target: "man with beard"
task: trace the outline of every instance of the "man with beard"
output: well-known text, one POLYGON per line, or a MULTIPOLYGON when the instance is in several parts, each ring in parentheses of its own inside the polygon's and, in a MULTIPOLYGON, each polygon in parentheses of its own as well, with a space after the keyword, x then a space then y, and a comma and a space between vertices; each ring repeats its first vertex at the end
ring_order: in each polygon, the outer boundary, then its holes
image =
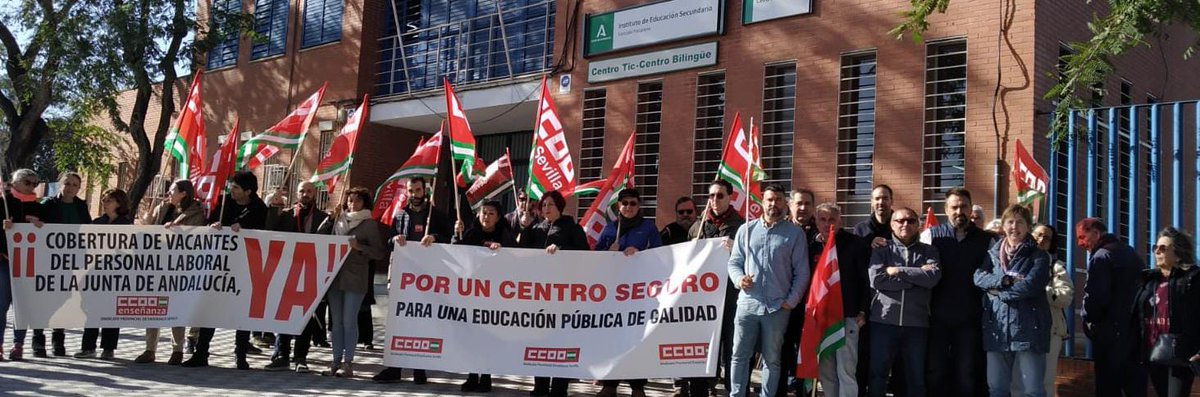
POLYGON ((866 239, 872 249, 884 246, 892 236, 890 221, 892 214, 893 192, 889 185, 882 184, 874 186, 871 196, 871 218, 855 225, 853 231, 855 235, 866 239))
MULTIPOLYGON (((230 178, 229 193, 211 213, 209 219, 212 227, 219 230, 227 225, 236 234, 242 229, 264 230, 266 226, 267 206, 257 194, 258 185, 256 175, 247 171, 240 171, 233 174, 230 178)), ((182 363, 182 367, 208 367, 209 348, 215 332, 214 328, 200 328, 194 353, 190 358, 182 363)), ((250 369, 246 356, 252 348, 250 341, 250 331, 237 330, 235 334, 235 367, 240 370, 250 369)))
POLYGON ((504 215, 504 220, 508 225, 511 232, 519 235, 523 227, 521 221, 522 214, 527 214, 530 221, 529 225, 534 225, 541 222, 541 217, 537 210, 529 199, 527 193, 523 190, 517 190, 516 197, 516 208, 511 212, 504 215))
POLYGON ((991 237, 971 221, 972 201, 969 190, 960 187, 951 189, 945 193, 945 214, 949 222, 926 230, 921 234, 921 241, 935 247, 940 255, 942 278, 932 292, 929 340, 938 342, 930 344, 927 359, 927 383, 930 395, 955 396, 979 395, 983 392, 981 380, 985 365, 982 342, 982 290, 974 285, 974 275, 987 258, 991 237))
POLYGON ((790 195, 789 210, 789 216, 792 222, 801 227, 805 231, 808 241, 812 241, 818 232, 813 212, 812 211, 815 204, 815 195, 811 190, 803 188, 799 188, 791 191, 790 195))
MULTIPOLYGON (((406 187, 408 199, 407 206, 393 216, 393 227, 390 231, 392 243, 397 247, 403 247, 408 241, 419 242, 423 246, 428 246, 435 242, 442 243, 450 243, 450 234, 446 229, 450 226, 444 213, 437 209, 433 208, 431 203, 427 202, 428 192, 426 181, 421 177, 413 177, 407 181, 406 187)), ((388 367, 373 377, 374 381, 380 383, 395 383, 402 380, 402 368, 388 367)), ((413 383, 419 385, 427 383, 427 374, 425 370, 419 369, 413 369, 413 383)))
MULTIPOLYGON (((707 203, 700 221, 695 223, 689 231, 689 239, 724 238, 726 242, 724 245, 728 251, 731 247, 731 240, 745 221, 731 205, 733 187, 728 181, 717 179, 710 184, 707 203)), ((722 320, 720 342, 720 365, 724 368, 723 383, 726 391, 730 390, 732 346, 734 327, 732 315, 735 311, 738 294, 734 281, 729 279, 724 304, 724 315, 722 320)), ((715 378, 690 378, 685 389, 691 397, 703 397, 710 388, 715 395, 715 378)))
POLYGON ((678 199, 675 205, 676 217, 676 221, 668 225, 661 230, 660 235, 663 245, 670 245, 685 242, 689 240, 688 236, 689 230, 695 222, 697 218, 696 209, 694 202, 690 197, 684 196, 678 199))
MULTIPOLYGON (((303 181, 296 187, 299 198, 295 204, 289 208, 284 208, 286 202, 280 194, 272 195, 268 213, 268 224, 272 225, 272 230, 312 234, 328 234, 329 230, 317 230, 330 215, 316 207, 317 190, 311 182, 303 181)), ((315 310, 314 314, 298 337, 292 335, 280 334, 276 335, 271 363, 263 368, 269 371, 289 370, 291 362, 291 341, 295 337, 295 372, 308 372, 307 354, 316 336, 324 334, 325 330, 319 319, 324 319, 327 302, 321 301, 315 310)))
POLYGON ((728 265, 729 277, 736 282, 739 293, 736 309, 730 397, 745 397, 748 388, 751 359, 757 345, 763 363, 761 396, 773 396, 780 377, 785 374, 781 367, 781 352, 784 335, 792 309, 798 306, 807 288, 810 277, 807 241, 801 228, 787 221, 787 192, 777 185, 768 185, 763 192, 764 213, 762 218, 749 222, 737 231, 728 265))

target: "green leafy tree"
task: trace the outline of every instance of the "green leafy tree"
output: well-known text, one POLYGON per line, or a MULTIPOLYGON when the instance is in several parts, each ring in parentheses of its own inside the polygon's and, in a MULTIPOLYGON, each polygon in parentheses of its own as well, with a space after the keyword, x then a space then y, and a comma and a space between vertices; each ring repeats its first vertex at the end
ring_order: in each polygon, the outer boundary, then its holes
MULTIPOLYGON (((1066 129, 1070 109, 1085 108, 1085 101, 1078 95, 1102 83, 1114 70, 1111 60, 1140 45, 1148 45, 1145 38, 1161 36, 1169 26, 1184 25, 1200 33, 1200 1, 1192 0, 1107 0, 1111 10, 1107 15, 1097 16, 1088 25, 1093 37, 1086 41, 1069 44, 1072 52, 1064 58, 1065 63, 1058 83, 1043 95, 1045 99, 1056 101, 1053 128, 1049 136, 1055 145, 1070 135, 1066 129)), ((922 41, 922 33, 929 29, 927 18, 934 13, 944 13, 952 0, 911 0, 912 8, 903 13, 904 22, 889 33, 901 38, 907 33, 917 42, 922 41)), ((1199 41, 1187 47, 1182 56, 1189 59, 1194 54, 1199 41)))

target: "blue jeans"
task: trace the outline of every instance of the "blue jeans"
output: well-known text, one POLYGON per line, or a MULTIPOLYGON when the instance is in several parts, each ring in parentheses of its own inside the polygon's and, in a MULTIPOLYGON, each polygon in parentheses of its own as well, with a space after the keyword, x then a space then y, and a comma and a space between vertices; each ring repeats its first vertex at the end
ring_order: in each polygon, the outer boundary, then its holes
POLYGON ((358 313, 365 297, 365 293, 352 292, 331 288, 327 294, 331 316, 330 326, 332 337, 333 362, 353 361, 358 333, 358 313))
POLYGON ((1020 378, 1025 397, 1045 397, 1046 393, 1044 380, 1047 357, 1045 353, 1036 353, 1028 351, 1018 352, 987 352, 987 380, 990 397, 1011 397, 1010 387, 1013 381, 1013 371, 1014 365, 1018 366, 1018 372, 1016 376, 1020 378))
POLYGON ((739 304, 736 311, 731 369, 733 378, 731 384, 730 397, 745 397, 749 382, 750 370, 749 366, 756 344, 761 347, 762 367, 762 382, 761 396, 774 396, 781 374, 780 356, 785 333, 791 310, 781 310, 761 315, 751 313, 739 304))
MULTIPOLYGON (((8 259, 0 259, 0 347, 3 347, 4 337, 4 332, 7 327, 7 317, 10 306, 13 300, 12 295, 11 274, 8 259)), ((27 330, 14 328, 13 332, 14 336, 13 339, 14 345, 21 345, 24 343, 27 330)))
POLYGON ((906 397, 926 396, 925 377, 925 369, 928 340, 928 327, 905 327, 873 322, 870 326, 870 375, 868 391, 870 397, 885 397, 889 373, 897 356, 903 362, 906 392, 906 397))

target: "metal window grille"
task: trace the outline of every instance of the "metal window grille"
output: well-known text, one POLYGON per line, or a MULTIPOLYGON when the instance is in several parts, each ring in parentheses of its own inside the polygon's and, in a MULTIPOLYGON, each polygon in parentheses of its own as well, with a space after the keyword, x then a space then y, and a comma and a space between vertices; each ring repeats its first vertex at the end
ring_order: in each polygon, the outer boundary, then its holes
POLYGON ((659 161, 660 153, 659 149, 662 117, 662 95, 663 83, 659 81, 638 83, 635 127, 637 132, 634 148, 635 185, 641 196, 640 202, 643 216, 653 222, 656 217, 659 161))
MULTIPOLYGON (((584 90, 581 131, 581 145, 579 173, 579 183, 591 182, 602 178, 605 122, 606 89, 602 88, 584 90)), ((582 197, 578 199, 577 218, 581 218, 595 199, 594 197, 582 197)))
MULTIPOLYGON (((338 131, 330 130, 332 131, 322 131, 320 134, 320 149, 318 159, 323 158, 330 149, 338 131)), ((330 204, 331 197, 330 192, 326 189, 318 189, 318 193, 315 202, 317 208, 325 209, 327 210, 333 207, 330 204)))
MULTIPOLYGON (((923 207, 937 206, 946 190, 963 185, 965 173, 965 123, 967 79, 966 40, 958 39, 927 44, 925 80, 925 96, 923 168, 923 207)), ((938 221, 945 222, 943 214, 938 221)))
POLYGON ((375 91, 378 96, 399 95, 440 88, 443 75, 458 87, 504 79, 539 76, 551 67, 554 37, 555 0, 389 0, 383 16, 383 33, 378 40, 379 53, 377 58, 375 91))
POLYGON ((284 178, 287 171, 287 166, 279 164, 269 164, 263 166, 263 178, 262 191, 264 195, 271 194, 275 188, 282 188, 286 191, 289 189, 284 178))
POLYGON ((725 82, 725 72, 720 72, 699 75, 697 79, 697 104, 694 138, 693 175, 692 191, 693 199, 698 203, 706 202, 709 186, 716 176, 720 163, 724 144, 725 82))
POLYGON ((876 56, 874 51, 843 56, 840 76, 837 154, 837 176, 836 191, 837 203, 841 207, 844 224, 853 225, 869 218, 871 195, 873 180, 873 165, 876 99, 876 56))
POLYGON ((764 73, 763 119, 757 122, 761 125, 760 132, 761 162, 766 177, 762 184, 777 183, 787 186, 791 184, 792 176, 792 167, 796 85, 796 69, 794 63, 766 65, 764 73))
MULTIPOLYGON (((1128 233, 1129 221, 1128 223, 1130 192, 1129 185, 1130 179, 1129 172, 1131 161, 1129 154, 1130 142, 1129 113, 1127 108, 1118 108, 1117 114, 1118 118, 1117 124, 1118 130, 1118 203, 1118 220, 1108 220, 1111 222, 1116 221, 1118 226, 1117 234, 1124 236, 1128 233)), ((1132 83, 1122 80, 1120 88, 1120 105, 1128 106, 1133 104, 1132 91, 1132 83)))
POLYGON ((254 12, 254 26, 256 34, 260 36, 265 40, 253 42, 251 52, 251 59, 256 59, 283 54, 285 47, 287 34, 288 0, 256 0, 254 12))

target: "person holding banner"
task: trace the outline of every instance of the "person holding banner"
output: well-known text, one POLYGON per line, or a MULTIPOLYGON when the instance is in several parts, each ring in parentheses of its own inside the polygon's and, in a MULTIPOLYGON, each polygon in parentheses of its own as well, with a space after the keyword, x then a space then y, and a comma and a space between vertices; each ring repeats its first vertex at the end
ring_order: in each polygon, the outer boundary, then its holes
MULTIPOLYGON (((124 225, 132 225, 131 209, 129 203, 128 195, 121 189, 108 189, 101 194, 101 216, 92 220, 91 224, 124 225)), ((90 358, 96 356, 97 338, 99 338, 102 351, 99 359, 112 361, 119 336, 119 328, 85 328, 82 338, 81 350, 73 356, 77 358, 90 358)))
MULTIPOLYGON (((638 252, 662 246, 661 240, 654 223, 644 219, 640 212, 640 195, 636 189, 626 188, 618 192, 619 212, 619 218, 604 227, 593 249, 597 251, 608 251, 615 241, 619 249, 626 256, 632 256, 638 252)), ((615 397, 621 380, 604 380, 602 388, 597 397, 615 397)), ((645 397, 645 386, 648 379, 631 379, 626 380, 632 390, 631 397, 645 397)))
POLYGON ((325 376, 354 377, 353 361, 358 333, 358 311, 364 297, 371 289, 369 261, 385 259, 386 249, 378 222, 371 218, 372 200, 370 192, 363 187, 353 187, 344 192, 342 203, 326 223, 332 223, 333 235, 350 237, 350 252, 326 294, 330 306, 333 355, 329 370, 321 374, 325 376))
MULTIPOLYGON (((273 207, 268 209, 268 223, 271 229, 279 231, 313 234, 329 234, 330 230, 321 230, 320 226, 327 226, 328 214, 316 207, 317 190, 310 181, 302 181, 297 185, 298 201, 289 209, 273 207)), ((272 362, 263 368, 269 371, 287 370, 295 362, 295 372, 308 372, 307 357, 311 344, 326 332, 320 321, 326 316, 324 308, 327 304, 323 299, 299 336, 280 334, 276 336, 272 358, 272 362), (295 353, 292 357, 291 342, 295 338, 295 353)))
MULTIPOLYGON (((476 222, 468 229, 462 221, 456 221, 452 244, 478 246, 486 247, 491 250, 497 250, 503 247, 516 247, 515 235, 506 222, 500 222, 501 204, 496 201, 485 201, 479 209, 476 222)), ((476 392, 485 393, 490 392, 492 388, 491 375, 471 373, 460 387, 461 392, 476 392)))
MULTIPOLYGON (((167 200, 154 208, 143 221, 143 225, 164 225, 167 229, 179 226, 204 226, 206 222, 202 204, 197 200, 194 185, 188 179, 179 179, 172 183, 167 194, 167 200)), ((159 339, 159 328, 150 328, 145 331, 146 350, 133 361, 137 363, 150 363, 154 362, 159 339)), ((172 327, 172 353, 167 363, 169 365, 180 365, 183 361, 183 346, 186 331, 186 327, 172 327)))
MULTIPOLYGON (((427 200, 429 191, 426 181, 422 176, 416 176, 409 179, 406 184, 407 204, 402 211, 397 211, 393 216, 392 227, 389 231, 391 243, 396 247, 403 247, 408 241, 419 242, 424 246, 428 246, 435 242, 442 243, 449 242, 449 234, 445 230, 448 226, 446 214, 433 206, 432 202, 427 200)), ((402 380, 402 368, 387 367, 372 378, 376 383, 394 383, 402 380)), ((413 369, 413 383, 419 385, 427 383, 427 372, 422 369, 413 369)))
POLYGON ((810 281, 808 247, 804 230, 787 220, 787 192, 779 185, 769 185, 763 189, 764 212, 762 218, 749 222, 739 229, 735 237, 728 265, 729 277, 734 280, 739 293, 735 315, 730 397, 744 397, 749 387, 751 358, 757 346, 762 358, 761 396, 775 396, 775 390, 783 373, 780 361, 784 335, 792 309, 798 307, 810 281))
POLYGON ((664 245, 670 245, 677 244, 689 241, 688 233, 690 228, 696 223, 697 216, 695 203, 691 197, 683 196, 675 201, 676 221, 669 224, 660 231, 660 238, 664 245))
MULTIPOLYGON (((689 231, 689 239, 724 238, 726 249, 730 249, 732 239, 745 221, 731 204, 733 187, 731 183, 723 179, 715 179, 709 186, 708 198, 701 220, 692 225, 689 231)), ((731 365, 734 325, 733 320, 738 296, 738 290, 733 280, 729 278, 724 303, 724 313, 728 313, 722 318, 720 344, 720 363, 724 371, 723 377, 711 378, 692 378, 684 389, 688 391, 688 397, 703 397, 707 395, 706 391, 716 394, 715 385, 717 379, 722 379, 725 390, 731 390, 730 382, 733 378, 730 371, 731 365)))
MULTIPOLYGON (((82 184, 81 176, 77 173, 69 171, 60 172, 59 182, 60 188, 57 196, 44 198, 41 202, 44 215, 43 221, 52 224, 91 224, 91 218, 86 201, 77 196, 82 184)), ((65 328, 54 328, 52 332, 52 352, 54 356, 59 357, 66 356, 65 341, 65 328)), ((46 341, 43 329, 35 329, 33 339, 34 357, 46 358, 46 341)))
MULTIPOLYGON (((12 175, 12 183, 4 193, 4 209, 3 228, 8 231, 14 223, 32 223, 40 227, 42 223, 40 216, 42 215, 41 206, 34 191, 39 182, 39 178, 35 172, 29 169, 18 169, 12 175)), ((3 250, 0 254, 0 299, 0 316, 6 319, 0 322, 0 352, 3 348, 3 332, 7 324, 7 312, 12 302, 10 270, 7 256, 9 251, 7 245, 8 239, 6 236, 0 244, 3 250)), ((13 346, 9 353, 9 360, 18 361, 23 360, 23 346, 27 330, 13 328, 13 346)))
MULTIPOLYGON (((518 238, 524 248, 544 248, 548 254, 553 254, 560 250, 588 250, 589 247, 584 229, 570 217, 563 214, 562 210, 566 205, 565 197, 558 191, 552 191, 543 195, 539 203, 541 209, 542 221, 523 230, 518 238)), ((535 385, 530 395, 534 397, 548 396, 553 397, 567 397, 570 379, 563 378, 535 377, 535 385)), ((527 213, 522 216, 521 222, 527 224, 532 221, 532 215, 527 213)))
MULTIPOLYGON (((260 230, 265 229, 267 206, 257 194, 258 184, 257 177, 250 171, 239 171, 230 176, 229 192, 213 210, 209 217, 209 222, 213 228, 219 230, 224 226, 229 226, 233 232, 238 233, 242 228, 260 230)), ((200 328, 194 354, 181 365, 185 367, 208 367, 209 348, 215 332, 214 328, 200 328)), ((251 369, 245 357, 250 349, 250 331, 237 330, 235 334, 235 360, 237 369, 242 370, 251 369)))

